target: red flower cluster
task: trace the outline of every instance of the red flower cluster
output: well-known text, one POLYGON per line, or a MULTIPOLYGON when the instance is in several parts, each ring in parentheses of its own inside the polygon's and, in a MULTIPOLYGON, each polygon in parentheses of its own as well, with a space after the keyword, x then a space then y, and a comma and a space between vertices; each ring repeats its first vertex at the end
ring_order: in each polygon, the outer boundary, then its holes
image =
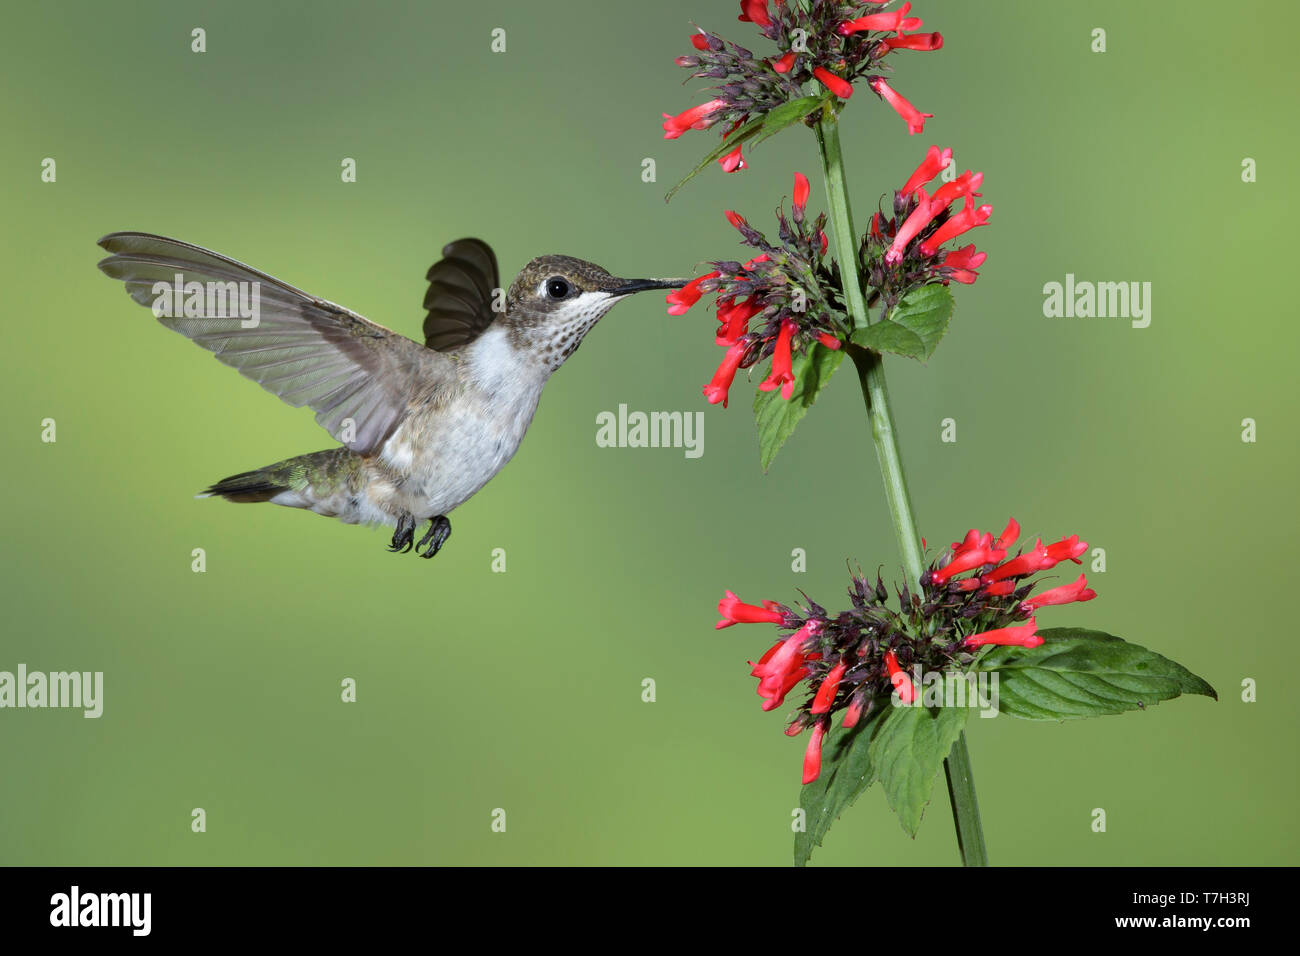
POLYGON ((911 289, 931 281, 973 283, 987 256, 972 244, 956 249, 941 249, 944 244, 970 230, 987 223, 992 212, 992 205, 976 205, 984 174, 968 171, 928 192, 926 186, 950 165, 953 151, 932 145, 921 163, 894 196, 892 219, 878 211, 873 216, 862 250, 862 267, 867 284, 884 298, 887 309, 911 289), (955 212, 952 207, 959 198, 963 207, 955 212))
MULTIPOLYGON (((718 605, 722 620, 715 626, 720 629, 738 623, 771 623, 794 631, 774 645, 755 663, 751 661, 751 675, 758 679, 757 692, 765 712, 778 708, 800 682, 808 680, 811 696, 785 730, 792 737, 811 726, 812 734, 804 758, 803 783, 811 783, 820 773, 822 744, 834 712, 844 710, 843 727, 854 727, 864 714, 872 713, 892 689, 902 703, 910 704, 916 699, 916 690, 900 662, 899 652, 909 661, 916 658, 903 632, 885 633, 869 612, 854 617, 851 611, 832 619, 817 605, 811 605, 806 618, 776 603, 764 601, 762 606, 744 604, 730 590, 718 605)), ((880 604, 872 588, 871 603, 880 604)))
MULTIPOLYGON (((845 101, 853 95, 854 82, 865 77, 871 89, 897 111, 913 134, 923 132, 925 120, 934 114, 921 113, 879 75, 885 57, 896 50, 935 51, 944 45, 940 33, 915 33, 923 22, 910 14, 911 2, 904 3, 898 10, 851 16, 865 8, 882 6, 890 0, 866 0, 850 6, 838 0, 815 0, 793 3, 741 0, 740 21, 752 23, 783 52, 769 59, 758 58, 748 50, 702 29, 689 38, 695 53, 676 57, 677 65, 694 70, 693 76, 721 80, 710 101, 676 115, 664 114, 665 138, 675 139, 690 129, 702 130, 723 122, 727 127, 724 138, 748 121, 804 94, 803 86, 812 80, 845 101)), ((728 173, 745 167, 740 144, 717 161, 728 173)))
POLYGON ((666 296, 670 315, 683 315, 706 293, 716 293, 718 328, 714 342, 727 350, 712 380, 703 388, 707 402, 727 404, 730 387, 739 369, 751 366, 770 356, 771 372, 758 386, 761 391, 779 390, 783 400, 792 398, 795 386, 794 356, 818 344, 835 350, 842 346, 843 306, 825 258, 828 246, 824 214, 810 221, 805 210, 811 188, 807 177, 795 173, 792 215, 787 219, 783 210, 778 210, 781 246, 773 246, 738 213, 726 211, 727 220, 742 234, 744 244, 762 250, 747 262, 714 262, 714 269, 666 296))
POLYGON ((843 711, 842 727, 852 728, 892 698, 899 704, 913 704, 919 693, 908 672, 917 667, 926 672, 968 668, 985 645, 1008 645, 1030 648, 1043 644, 1034 615, 1039 608, 1096 598, 1082 574, 1073 582, 1030 596, 1035 585, 1024 580, 1063 561, 1077 562, 1088 546, 1074 534, 1045 547, 1039 539, 1032 548, 1007 558, 1021 530, 1013 518, 998 537, 972 529, 922 575, 919 596, 900 588, 898 611, 886 607, 888 592, 879 576, 874 584, 858 573, 849 590, 851 609, 833 615, 811 601, 800 611, 767 600, 760 605, 745 604, 730 590, 719 604, 719 629, 742 623, 766 623, 791 631, 750 666, 764 711, 776 710, 800 683, 807 681, 808 699, 798 708, 785 733, 793 737, 809 727, 813 730, 804 758, 803 783, 808 784, 819 776, 823 741, 835 714, 843 711))
MULTIPOLYGON (((1020 585, 1018 580, 1052 568, 1064 560, 1080 564, 1079 558, 1089 546, 1075 534, 1046 546, 1037 538, 1033 548, 1005 561, 1009 550, 1019 536, 1020 527, 1013 517, 998 538, 972 528, 962 541, 953 543, 949 558, 927 572, 923 583, 952 592, 977 593, 988 599, 1006 598, 1016 594, 1020 585), (974 571, 979 573, 954 581, 957 576, 974 571)), ((1041 607, 1093 600, 1097 593, 1086 586, 1086 577, 1082 573, 1076 581, 1052 589, 1030 598, 1027 589, 1015 601, 1015 613, 1029 617, 1027 624, 989 629, 964 638, 964 644, 970 648, 991 645, 1039 646, 1043 641, 1036 633, 1034 614, 1041 607)))

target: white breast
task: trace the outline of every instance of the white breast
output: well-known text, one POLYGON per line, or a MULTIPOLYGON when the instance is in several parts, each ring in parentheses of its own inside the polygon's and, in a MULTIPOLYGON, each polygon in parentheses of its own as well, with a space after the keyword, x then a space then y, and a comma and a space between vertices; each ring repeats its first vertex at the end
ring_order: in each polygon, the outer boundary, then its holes
POLYGON ((515 454, 534 415, 549 371, 523 359, 508 341, 504 327, 490 327, 464 355, 460 393, 431 421, 418 428, 404 422, 385 444, 380 458, 405 479, 394 503, 421 519, 448 513, 483 487, 515 454))

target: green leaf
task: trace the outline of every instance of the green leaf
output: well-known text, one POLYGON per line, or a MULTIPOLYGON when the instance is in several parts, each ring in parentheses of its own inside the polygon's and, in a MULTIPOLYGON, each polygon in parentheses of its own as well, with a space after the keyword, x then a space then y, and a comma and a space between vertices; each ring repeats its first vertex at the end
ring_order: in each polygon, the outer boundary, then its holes
POLYGON ((856 330, 851 335, 851 342, 876 352, 887 352, 911 358, 920 358, 924 350, 924 344, 920 337, 904 327, 886 319, 856 330))
POLYGON ((787 102, 772 110, 751 119, 728 135, 713 149, 680 181, 667 194, 664 201, 669 201, 682 186, 724 155, 729 153, 742 143, 752 139, 753 145, 798 122, 818 108, 828 99, 824 96, 810 96, 787 102))
POLYGON ((921 286, 912 290, 902 297, 887 318, 854 332, 851 339, 854 343, 878 352, 887 352, 924 361, 929 359, 947 331, 954 305, 951 293, 945 285, 935 283, 921 286))
POLYGON ((890 806, 897 814, 904 830, 915 838, 925 808, 929 801, 936 775, 964 727, 970 711, 965 707, 894 706, 872 738, 870 745, 872 765, 880 780, 890 806))
POLYGON ((797 866, 806 865, 815 847, 820 846, 833 823, 877 779, 872 765, 869 744, 872 728, 889 711, 888 698, 884 698, 852 729, 832 728, 824 741, 821 772, 817 780, 801 787, 800 806, 805 812, 805 829, 795 834, 794 859, 797 866))
POLYGON ((1000 713, 1033 720, 1059 720, 1113 714, 1138 709, 1188 693, 1217 698, 1217 694, 1209 684, 1180 665, 1148 649, 1103 632, 1071 628, 1057 628, 1038 631, 1045 643, 1035 648, 995 647, 976 661, 975 669, 998 673, 997 702, 1000 713))
POLYGON ((792 396, 788 401, 782 398, 779 390, 755 392, 754 411, 759 438, 761 466, 764 471, 768 470, 778 451, 794 430, 842 360, 844 354, 843 349, 832 350, 818 343, 808 350, 795 355, 792 360, 792 370, 795 380, 792 396))
POLYGON ((821 772, 818 779, 802 788, 800 805, 805 812, 805 831, 795 835, 794 859, 797 866, 806 865, 815 847, 820 846, 834 821, 879 778, 891 808, 895 810, 906 832, 915 836, 938 771, 964 726, 969 708, 928 708, 920 706, 892 706, 888 697, 876 700, 874 709, 851 730, 831 729, 824 744, 821 772))
POLYGON ((828 96, 818 94, 787 102, 765 114, 761 127, 749 145, 754 146, 790 126, 800 122, 828 101, 828 96))

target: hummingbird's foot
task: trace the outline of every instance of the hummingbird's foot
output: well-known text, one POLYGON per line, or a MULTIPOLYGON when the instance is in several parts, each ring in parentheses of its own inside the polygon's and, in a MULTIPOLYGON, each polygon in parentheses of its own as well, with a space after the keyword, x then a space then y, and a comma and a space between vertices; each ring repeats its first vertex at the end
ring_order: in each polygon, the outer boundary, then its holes
POLYGON ((390 552, 396 553, 401 552, 409 552, 412 548, 414 541, 414 532, 417 525, 413 516, 408 513, 404 513, 400 517, 389 548, 390 552))
POLYGON ((439 551, 452 532, 449 519, 441 514, 430 519, 430 528, 415 547, 417 553, 421 553, 421 548, 428 547, 420 556, 424 558, 431 558, 439 551))

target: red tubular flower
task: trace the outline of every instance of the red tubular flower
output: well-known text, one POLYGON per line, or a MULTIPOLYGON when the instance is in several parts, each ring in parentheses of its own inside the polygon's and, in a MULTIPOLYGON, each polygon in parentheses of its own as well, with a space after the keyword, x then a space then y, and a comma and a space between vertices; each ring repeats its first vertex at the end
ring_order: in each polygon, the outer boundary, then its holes
POLYGON ((1086 578, 1082 573, 1075 582, 1048 590, 1021 603, 1020 608, 1022 613, 1033 614, 1041 607, 1089 601, 1096 597, 1096 592, 1086 586, 1086 578))
POLYGON ((1009 596, 1015 589, 1015 581, 1011 579, 1006 579, 987 584, 985 587, 985 593, 990 596, 1009 596))
POLYGON ((838 663, 830 670, 820 686, 809 711, 812 714, 822 714, 829 711, 834 701, 841 680, 847 668, 845 662, 838 663))
POLYGON ((728 104, 722 99, 715 99, 684 111, 677 115, 663 114, 665 121, 663 125, 665 132, 664 139, 676 139, 691 129, 706 129, 714 123, 713 115, 728 104))
POLYGON ((932 145, 928 150, 925 158, 909 178, 900 191, 903 195, 908 196, 940 174, 949 164, 952 160, 953 152, 950 147, 940 151, 936 145, 932 145))
POLYGON ((916 698, 915 688, 907 674, 902 670, 893 651, 887 651, 884 657, 890 681, 903 704, 911 704, 916 698))
POLYGON ((810 192, 810 182, 804 174, 796 172, 794 176, 793 203, 796 221, 802 220, 810 192))
MULTIPOLYGON (((767 651, 756 664, 752 662, 751 675, 760 679, 755 692, 765 699, 761 709, 766 711, 779 706, 788 692, 807 672, 804 662, 805 658, 798 651, 799 640, 787 638, 780 641, 767 651)), ((798 632, 796 636, 802 639, 802 632, 798 632)))
MULTIPOLYGON (((881 43, 887 52, 897 49, 905 49, 917 51, 933 51, 941 49, 943 45, 943 39, 941 34, 937 32, 901 35, 885 38, 881 43)), ((879 45, 876 51, 879 55, 879 45)))
POLYGON ((985 577, 985 582, 989 583, 1011 578, 1025 576, 1053 567, 1057 562, 1049 557, 1047 549, 1041 543, 1041 539, 1037 539, 1034 548, 996 568, 985 577))
POLYGON ((1067 559, 1077 564, 1082 564, 1078 557, 1087 550, 1088 546, 1087 542, 1080 541, 1077 533, 1048 546, 1047 551, 1048 557, 1053 559, 1054 563, 1067 559))
POLYGON ((937 585, 942 585, 955 575, 988 564, 992 564, 1002 560, 1006 552, 994 550, 989 547, 977 547, 965 548, 955 555, 952 561, 944 567, 931 572, 931 581, 937 585))
MULTIPOLYGON (((948 276, 951 280, 967 284, 973 283, 978 277, 976 270, 987 258, 986 253, 976 252, 974 244, 970 244, 960 249, 950 252, 943 261, 941 267, 953 270, 948 276)), ((1014 535, 1010 541, 1014 541, 1014 535)))
POLYGON ((703 393, 707 401, 712 405, 721 402, 726 409, 728 401, 728 392, 746 350, 744 343, 736 343, 729 348, 725 355, 723 360, 710 383, 703 387, 703 393))
POLYGON ((719 158, 717 161, 724 171, 730 173, 746 167, 742 154, 743 144, 737 146, 734 150, 719 158))
POLYGON ((775 602, 765 601, 761 607, 741 602, 734 593, 728 590, 718 604, 718 610, 723 619, 715 625, 715 629, 721 629, 739 623, 767 623, 780 624, 784 619, 782 613, 775 609, 779 606, 775 602))
MULTIPOLYGON (((994 547, 1001 549, 1008 549, 1018 538, 1020 534, 1020 524, 1011 516, 1005 529, 994 542, 994 547)), ((974 268, 981 264, 984 258, 982 253, 978 254, 978 261, 973 261, 976 257, 971 255, 975 246, 971 245, 949 255, 949 259, 963 253, 967 254, 968 258, 963 267, 974 268)))
POLYGON ((849 36, 857 32, 871 31, 882 32, 892 32, 904 30, 915 30, 922 26, 922 19, 907 16, 912 4, 906 1, 901 8, 895 11, 868 15, 840 23, 835 32, 843 36, 849 36))
POLYGON ((975 208, 970 198, 967 199, 962 210, 948 219, 938 230, 920 245, 921 255, 932 256, 943 243, 976 227, 985 225, 993 210, 992 205, 985 205, 975 208))
POLYGON ((780 74, 785 74, 791 70, 797 57, 797 53, 793 50, 776 60, 772 62, 771 66, 774 71, 780 74))
POLYGON ((696 278, 680 289, 674 290, 665 297, 668 304, 667 314, 675 316, 684 314, 703 296, 698 286, 706 280, 719 277, 719 273, 715 271, 696 278))
POLYGON ((817 337, 818 341, 825 347, 832 350, 837 350, 841 348, 842 343, 839 339, 828 333, 819 333, 817 337))
POLYGON ((1078 556, 1087 551, 1088 543, 1079 540, 1077 533, 1049 546, 1044 547, 1038 538, 1032 550, 995 569, 987 577, 987 581, 995 581, 1007 578, 1026 576, 1042 570, 1049 570, 1061 561, 1068 560, 1081 565, 1078 556))
POLYGON ((816 67, 813 71, 813 75, 836 96, 846 100, 850 98, 853 92, 852 85, 837 75, 822 67, 816 67))
POLYGON ((791 400, 795 381, 792 370, 791 341, 797 329, 797 324, 791 319, 787 318, 782 321, 772 359, 772 372, 759 386, 760 391, 771 391, 780 387, 782 399, 791 400))
POLYGON ((746 220, 737 213, 731 210, 725 210, 725 215, 729 223, 734 227, 740 230, 747 225, 746 220))
POLYGON ((709 43, 707 37, 702 33, 696 33, 691 36, 690 41, 697 50, 704 51, 709 49, 709 43))
POLYGON ((757 689, 758 696, 766 698, 762 708, 766 711, 780 706, 789 690, 807 675, 806 661, 820 659, 820 654, 803 654, 800 648, 803 642, 816 631, 817 625, 811 621, 770 649, 751 670, 751 675, 760 679, 757 689))
POLYGON ((742 11, 737 20, 744 22, 752 22, 761 27, 770 26, 771 20, 767 7, 767 0, 741 0, 740 5, 742 11))
POLYGON ((719 328, 715 340, 717 345, 727 347, 735 346, 748 330, 748 323, 753 316, 763 310, 763 304, 748 300, 740 302, 719 302, 718 307, 719 328))
POLYGON ((975 648, 986 645, 1018 646, 1028 648, 1036 647, 1045 642, 1036 633, 1036 621, 1032 617, 1025 624, 985 632, 967 637, 963 643, 967 648, 975 648))
POLYGON ((960 542, 955 542, 950 546, 955 556, 967 550, 979 547, 988 547, 991 541, 987 543, 983 541, 983 537, 977 529, 971 528, 960 542))
POLYGON ((786 673, 775 695, 766 696, 761 706, 762 711, 767 712, 775 709, 783 705, 786 695, 811 672, 802 662, 820 655, 797 655, 797 668, 786 673))
POLYGON ((902 260, 907 246, 934 218, 941 207, 936 207, 922 189, 918 187, 920 198, 917 206, 899 229, 884 258, 886 264, 894 264, 902 260))
POLYGON ((822 744, 828 725, 828 720, 822 719, 815 725, 804 756, 802 782, 806 785, 816 780, 820 773, 822 744))
POLYGON ((932 197, 932 201, 941 209, 947 208, 951 202, 960 197, 973 196, 977 197, 981 195, 978 191, 983 179, 983 173, 973 173, 968 170, 950 183, 944 183, 937 189, 932 197))
POLYGON ((926 118, 932 118, 934 114, 921 113, 907 100, 891 88, 883 77, 874 77, 868 82, 871 88, 897 111, 900 116, 907 122, 909 134, 915 134, 923 132, 926 118))
POLYGON ((971 528, 967 533, 962 541, 953 543, 951 547, 955 556, 971 548, 993 548, 992 534, 981 534, 978 529, 971 528))
POLYGON ((859 720, 863 711, 865 701, 862 696, 854 696, 851 700, 847 708, 842 726, 847 729, 854 727, 859 720))

